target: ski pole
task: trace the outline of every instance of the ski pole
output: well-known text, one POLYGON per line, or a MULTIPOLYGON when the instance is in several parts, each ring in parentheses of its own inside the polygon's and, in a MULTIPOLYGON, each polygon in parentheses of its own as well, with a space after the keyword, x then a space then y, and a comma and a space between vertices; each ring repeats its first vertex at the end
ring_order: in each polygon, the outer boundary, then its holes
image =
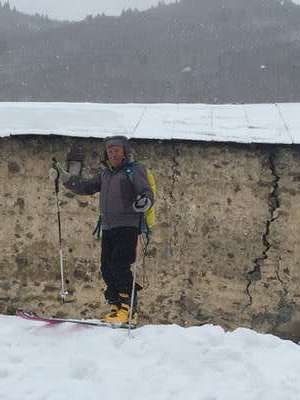
POLYGON ((141 213, 140 218, 138 232, 138 239, 136 252, 137 254, 135 262, 133 266, 133 279, 131 295, 130 306, 128 324, 128 334, 129 338, 131 334, 131 327, 133 312, 133 308, 135 295, 136 285, 137 265, 138 260, 139 244, 139 240, 141 233, 142 224, 144 215, 142 214, 141 213))
POLYGON ((64 304, 65 297, 69 294, 68 293, 64 287, 64 273, 63 254, 62 243, 61 222, 61 216, 59 200, 59 172, 56 166, 57 161, 54 157, 53 160, 53 168, 55 168, 57 172, 57 177, 55 181, 55 192, 56 196, 57 212, 58 225, 59 241, 59 249, 60 263, 61 285, 60 297, 61 297, 64 304))
POLYGON ((130 336, 131 332, 131 327, 133 312, 133 307, 135 294, 136 280, 136 269, 137 271, 136 265, 136 261, 133 267, 133 280, 131 296, 130 307, 128 325, 128 336, 130 336))

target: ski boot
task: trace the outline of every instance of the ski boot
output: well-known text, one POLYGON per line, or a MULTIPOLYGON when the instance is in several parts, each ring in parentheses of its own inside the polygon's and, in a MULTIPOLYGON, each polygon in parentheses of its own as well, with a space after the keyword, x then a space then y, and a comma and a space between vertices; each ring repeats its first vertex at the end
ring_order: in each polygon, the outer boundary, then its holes
POLYGON ((130 321, 130 326, 137 326, 138 319, 137 308, 137 294, 135 293, 131 318, 131 320, 129 320, 130 318, 130 308, 131 296, 125 293, 120 293, 119 296, 121 303, 121 308, 119 312, 119 314, 124 315, 126 309, 128 321, 127 323, 128 325, 130 321))
POLYGON ((120 294, 120 299, 121 303, 117 311, 113 313, 108 314, 105 319, 105 322, 112 324, 121 325, 126 325, 130 323, 132 326, 136 326, 137 322, 137 314, 135 310, 133 310, 131 321, 129 321, 130 315, 130 298, 128 294, 122 294, 124 293, 120 294))
POLYGON ((120 306, 120 304, 111 304, 110 311, 110 312, 105 315, 104 316, 101 320, 105 322, 110 322, 110 318, 111 319, 115 318, 119 310, 120 306))

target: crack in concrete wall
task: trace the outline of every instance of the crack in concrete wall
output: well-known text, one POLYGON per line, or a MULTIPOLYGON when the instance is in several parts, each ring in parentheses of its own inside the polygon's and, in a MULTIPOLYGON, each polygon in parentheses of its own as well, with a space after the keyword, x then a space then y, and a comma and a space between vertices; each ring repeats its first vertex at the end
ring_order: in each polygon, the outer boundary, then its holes
MULTIPOLYGON (((280 177, 277 172, 276 167, 276 155, 274 151, 270 151, 268 162, 273 179, 272 180, 272 190, 269 196, 268 200, 269 212, 270 218, 266 222, 265 226, 265 230, 262 236, 262 240, 264 248, 265 248, 261 256, 256 258, 254 262, 254 268, 247 273, 248 282, 246 288, 246 292, 248 299, 248 303, 245 308, 251 306, 253 302, 253 298, 250 291, 252 285, 257 281, 261 280, 262 276, 261 269, 268 258, 268 253, 271 248, 271 244, 269 240, 271 224, 278 219, 277 209, 280 207, 279 194, 279 183, 280 177)), ((278 280, 282 282, 279 278, 278 280)))
POLYGON ((280 282, 286 292, 287 292, 287 289, 284 287, 284 283, 280 276, 281 264, 282 260, 280 255, 279 257, 278 264, 277 264, 275 272, 277 280, 280 282))

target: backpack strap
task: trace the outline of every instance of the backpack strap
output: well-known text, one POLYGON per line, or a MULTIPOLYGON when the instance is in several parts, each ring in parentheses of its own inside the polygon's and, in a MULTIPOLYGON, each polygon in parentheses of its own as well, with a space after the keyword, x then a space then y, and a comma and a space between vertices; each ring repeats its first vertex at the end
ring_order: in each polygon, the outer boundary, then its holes
POLYGON ((97 223, 94 230, 92 235, 96 237, 97 240, 100 240, 102 232, 102 217, 100 212, 97 222, 97 223))
POLYGON ((132 184, 132 185, 134 184, 133 180, 134 168, 136 164, 137 166, 137 163, 135 162, 132 162, 128 163, 124 168, 124 172, 125 170, 126 175, 132 184))

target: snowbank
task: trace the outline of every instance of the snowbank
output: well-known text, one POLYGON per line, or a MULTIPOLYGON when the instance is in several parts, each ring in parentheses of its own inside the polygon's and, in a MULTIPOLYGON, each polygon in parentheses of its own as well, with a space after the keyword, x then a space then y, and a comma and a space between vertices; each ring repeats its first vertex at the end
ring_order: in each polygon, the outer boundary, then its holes
POLYGON ((145 326, 134 331, 130 339, 126 330, 113 330, 109 328, 86 327, 67 324, 52 326, 7 316, 0 316, 0 399, 7 400, 130 400, 299 400, 300 386, 300 347, 289 341, 285 341, 270 335, 262 335, 246 329, 239 329, 231 333, 224 332, 221 327, 208 325, 201 327, 183 328, 176 326, 145 326))

